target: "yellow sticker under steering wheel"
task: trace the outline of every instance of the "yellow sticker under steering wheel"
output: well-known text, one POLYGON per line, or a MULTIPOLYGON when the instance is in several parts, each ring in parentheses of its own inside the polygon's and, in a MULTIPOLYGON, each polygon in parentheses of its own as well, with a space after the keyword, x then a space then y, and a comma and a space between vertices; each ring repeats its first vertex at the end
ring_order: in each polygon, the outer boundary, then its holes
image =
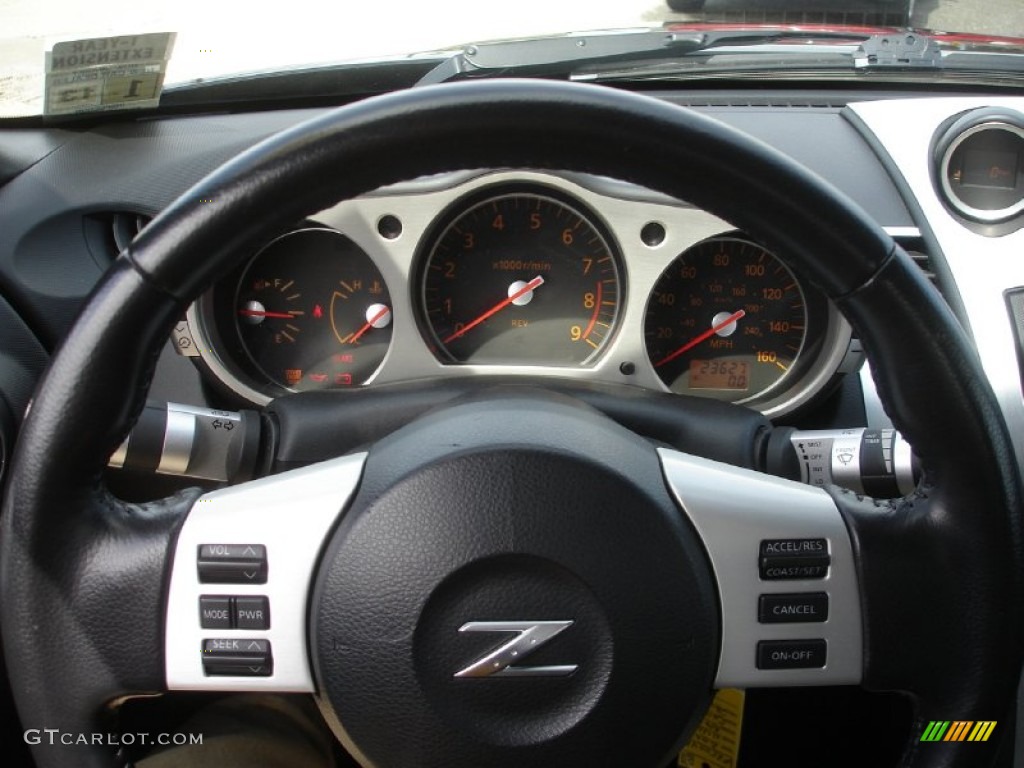
POLYGON ((738 760, 745 696, 744 690, 732 689, 723 689, 718 691, 709 709, 688 743, 679 754, 678 761, 679 768, 735 768, 738 760))

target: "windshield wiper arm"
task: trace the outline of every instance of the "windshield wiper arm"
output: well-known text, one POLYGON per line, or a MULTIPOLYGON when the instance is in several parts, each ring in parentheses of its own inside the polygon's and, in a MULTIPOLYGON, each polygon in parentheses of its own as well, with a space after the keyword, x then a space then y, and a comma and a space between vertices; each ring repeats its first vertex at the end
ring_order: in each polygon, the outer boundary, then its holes
POLYGON ((581 64, 663 58, 671 58, 704 48, 707 35, 700 33, 679 34, 660 30, 644 31, 570 35, 472 44, 447 59, 425 75, 416 85, 428 85, 477 76, 490 76, 508 72, 524 75, 543 76, 567 76, 573 69, 581 64))
POLYGON ((886 67, 921 68, 938 67, 942 65, 942 55, 940 47, 936 40, 928 36, 915 33, 903 33, 887 35, 877 35, 864 40, 854 54, 854 65, 860 68, 882 68, 886 67))
POLYGON ((761 30, 730 30, 679 33, 658 29, 589 33, 472 44, 445 60, 422 78, 416 85, 436 84, 460 79, 511 74, 529 76, 568 77, 581 66, 630 63, 652 60, 672 60, 726 45, 764 45, 779 42, 812 39, 843 40, 852 44, 869 39, 868 35, 843 31, 761 30))

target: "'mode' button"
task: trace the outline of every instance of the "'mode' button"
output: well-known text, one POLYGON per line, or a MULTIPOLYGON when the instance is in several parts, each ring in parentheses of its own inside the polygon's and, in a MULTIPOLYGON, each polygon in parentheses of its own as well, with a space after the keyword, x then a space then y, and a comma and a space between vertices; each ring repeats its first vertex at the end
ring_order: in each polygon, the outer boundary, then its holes
POLYGON ((200 627, 207 629, 231 629, 231 615, 230 596, 210 596, 202 595, 200 599, 200 627))
POLYGON ((764 670, 792 669, 803 668, 821 668, 825 666, 827 658, 827 648, 826 641, 822 639, 805 640, 760 641, 757 646, 757 668, 764 670))
POLYGON ((760 595, 759 602, 758 619, 760 623, 819 623, 828 620, 829 600, 827 592, 813 593, 767 594, 760 595))

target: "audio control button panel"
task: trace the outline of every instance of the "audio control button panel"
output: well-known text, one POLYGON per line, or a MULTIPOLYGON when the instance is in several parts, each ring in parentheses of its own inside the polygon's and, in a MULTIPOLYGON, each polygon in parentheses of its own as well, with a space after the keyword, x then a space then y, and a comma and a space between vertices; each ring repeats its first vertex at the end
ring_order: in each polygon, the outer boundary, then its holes
POLYGON ((263 692, 313 692, 315 688, 308 641, 308 606, 325 540, 347 507, 359 484, 366 453, 359 453, 212 491, 195 500, 174 543, 166 612, 164 643, 165 672, 168 690, 263 692))

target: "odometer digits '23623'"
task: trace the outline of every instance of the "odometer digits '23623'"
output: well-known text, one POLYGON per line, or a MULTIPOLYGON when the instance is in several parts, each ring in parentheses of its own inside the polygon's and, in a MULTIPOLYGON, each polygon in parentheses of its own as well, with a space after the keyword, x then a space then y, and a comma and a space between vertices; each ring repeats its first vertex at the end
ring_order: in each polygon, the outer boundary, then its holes
POLYGON ((777 388, 793 369, 805 344, 808 313, 806 298, 798 281, 785 265, 761 246, 738 237, 716 237, 698 244, 675 259, 657 281, 647 306, 644 327, 647 350, 651 363, 663 382, 674 392, 706 396, 731 401, 748 401, 777 388))
POLYGON ((460 363, 540 365, 584 365, 597 357, 613 334, 619 314, 621 273, 619 259, 609 238, 592 216, 582 212, 582 206, 543 189, 531 188, 489 192, 460 203, 444 218, 427 245, 421 271, 422 317, 430 345, 441 360, 460 363))

